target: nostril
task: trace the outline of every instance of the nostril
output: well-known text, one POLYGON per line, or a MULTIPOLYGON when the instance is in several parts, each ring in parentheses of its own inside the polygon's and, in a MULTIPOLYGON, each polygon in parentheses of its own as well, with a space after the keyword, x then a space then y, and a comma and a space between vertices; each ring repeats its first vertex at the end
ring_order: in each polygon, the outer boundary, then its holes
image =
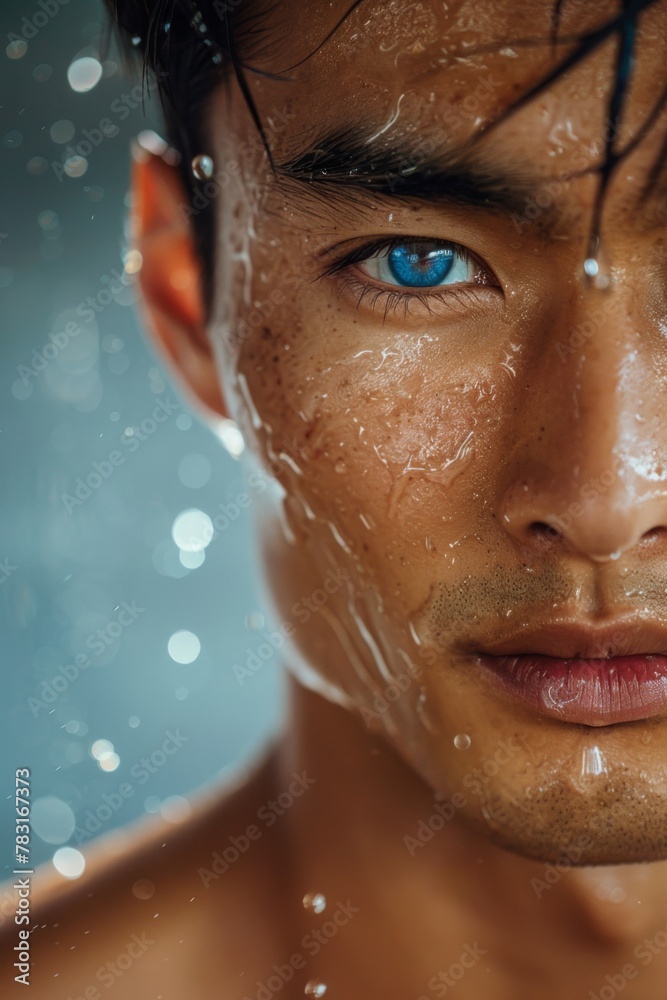
POLYGON ((555 541, 560 538, 560 533, 552 526, 545 522, 535 521, 530 524, 528 528, 528 534, 532 546, 538 551, 546 551, 551 549, 555 541))
POLYGON ((536 538, 546 540, 554 540, 559 537, 559 533, 557 529, 547 523, 536 521, 531 524, 529 529, 532 535, 536 538))
POLYGON ((658 538, 662 536, 665 530, 662 526, 657 526, 650 529, 643 534, 641 540, 649 542, 655 542, 658 538))

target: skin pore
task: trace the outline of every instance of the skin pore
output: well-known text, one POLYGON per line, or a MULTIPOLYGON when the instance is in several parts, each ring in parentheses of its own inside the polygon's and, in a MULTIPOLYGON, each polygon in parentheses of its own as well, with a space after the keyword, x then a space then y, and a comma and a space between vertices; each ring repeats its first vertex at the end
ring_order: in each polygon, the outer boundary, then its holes
MULTIPOLYGON (((536 713, 508 697, 479 666, 479 653, 555 621, 577 624, 593 636, 615 627, 600 653, 624 653, 641 623, 665 621, 666 428, 662 406, 667 381, 664 180, 647 200, 641 194, 663 140, 665 115, 614 174, 605 201, 600 258, 608 288, 583 278, 607 104, 616 48, 613 41, 473 145, 471 136, 545 74, 572 42, 550 47, 551 2, 362 3, 324 46, 311 54, 349 4, 302 1, 298 34, 288 29, 282 5, 269 5, 263 35, 243 55, 251 65, 284 77, 247 76, 275 161, 271 170, 237 84, 221 85, 210 104, 210 153, 217 165, 215 295, 210 318, 204 316, 185 200, 173 167, 142 153, 135 164, 136 242, 143 256, 141 283, 149 326, 190 398, 205 411, 233 417, 266 484, 253 503, 267 598, 279 622, 293 627, 286 663, 289 712, 283 732, 255 771, 223 802, 204 804, 187 829, 147 836, 121 861, 109 847, 77 886, 44 888, 44 935, 35 939, 52 984, 57 973, 74 998, 127 933, 147 926, 159 943, 127 973, 123 996, 258 998, 258 984, 298 952, 306 961, 273 995, 298 997, 310 980, 326 983, 327 997, 405 999, 441 996, 433 982, 470 950, 456 995, 463 1000, 558 1000, 595 995, 625 966, 624 997, 653 1000, 664 988, 667 949, 643 944, 667 928, 667 727, 664 719, 586 727, 536 713), (457 283, 414 290, 389 283, 383 252, 391 242, 449 249, 457 283), (314 781, 229 870, 205 884, 200 869, 304 772, 314 781), (140 877, 161 892, 156 922, 129 889, 140 877), (337 912, 336 931, 317 951, 302 941, 337 912), (77 946, 77 968, 55 948, 54 920, 77 946), (320 916, 300 903, 305 892, 324 892, 328 905, 320 916), (81 936, 94 924, 105 929, 88 945, 81 936)), ((641 19, 633 78, 620 132, 623 144, 641 128, 663 83, 667 15, 657 3, 641 19)), ((616 12, 613 3, 569 3, 563 6, 560 34, 564 40, 600 25, 616 12)))

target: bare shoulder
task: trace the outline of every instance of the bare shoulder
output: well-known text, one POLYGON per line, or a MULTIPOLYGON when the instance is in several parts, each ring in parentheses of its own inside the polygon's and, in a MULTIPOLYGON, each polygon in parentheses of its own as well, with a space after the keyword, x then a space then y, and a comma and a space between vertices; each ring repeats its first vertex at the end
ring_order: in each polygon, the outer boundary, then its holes
MULTIPOLYGON (((150 819, 98 840, 85 851, 86 870, 78 880, 63 879, 49 864, 33 875, 30 888, 31 933, 29 939, 31 996, 38 999, 99 1000, 112 988, 126 1000, 157 998, 177 1000, 193 995, 219 997, 225 983, 230 996, 242 997, 255 964, 281 951, 275 932, 280 925, 276 889, 280 874, 280 846, 272 830, 257 822, 257 814, 271 797, 273 786, 273 759, 269 753, 231 786, 195 798, 192 817, 178 826, 150 819)), ((4 922, 0 934, 3 965, 13 966, 19 929, 12 919, 4 922)), ((16 970, 8 975, 18 997, 20 986, 13 981, 16 970)), ((3 972, 3 997, 7 980, 3 972)))

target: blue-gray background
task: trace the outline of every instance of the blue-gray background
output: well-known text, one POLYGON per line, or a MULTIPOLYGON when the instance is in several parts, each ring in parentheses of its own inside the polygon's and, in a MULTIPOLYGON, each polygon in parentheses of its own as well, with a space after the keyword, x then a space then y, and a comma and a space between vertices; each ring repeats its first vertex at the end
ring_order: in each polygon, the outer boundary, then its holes
MULTIPOLYGON (((79 830, 102 834, 149 811, 176 820, 188 808, 181 798, 253 753, 275 727, 282 706, 277 656, 241 684, 232 669, 262 642, 263 622, 259 614, 250 512, 245 510, 211 541, 199 568, 187 569, 172 538, 172 525, 181 512, 194 508, 213 517, 243 489, 241 466, 181 399, 140 330, 132 282, 124 288, 117 279, 127 261, 126 222, 130 140, 143 129, 160 129, 157 106, 121 111, 137 80, 125 75, 116 50, 103 51, 104 12, 97 0, 3 0, 0 16, 1 120, 0 307, 2 326, 0 586, 3 724, 0 732, 1 880, 13 869, 14 772, 19 766, 31 769, 35 821, 31 860, 38 863, 82 839, 72 828, 72 813, 79 830), (81 503, 66 505, 62 498, 106 462, 114 450, 124 459, 81 503), (93 89, 74 90, 67 69, 82 58, 97 59, 104 73, 93 89), (168 652, 169 637, 183 629, 199 639, 201 650, 192 663, 177 663, 168 652), (107 117, 117 128, 79 159, 76 148, 107 117), (181 405, 160 424, 150 417, 159 399, 181 405), (168 756, 161 749, 168 729, 188 739, 168 756), (118 809, 117 790, 124 782, 133 790, 118 809), (89 313, 81 306, 91 297, 96 322, 83 322, 89 313), (82 332, 62 338, 71 320, 82 332), (137 765, 143 757, 153 758, 149 773, 137 765), (143 610, 121 615, 123 603, 143 610)), ((74 85, 96 67, 91 62, 75 65, 74 85)), ((190 635, 185 658, 197 641, 190 635)), ((202 558, 184 551, 184 560, 202 558)))

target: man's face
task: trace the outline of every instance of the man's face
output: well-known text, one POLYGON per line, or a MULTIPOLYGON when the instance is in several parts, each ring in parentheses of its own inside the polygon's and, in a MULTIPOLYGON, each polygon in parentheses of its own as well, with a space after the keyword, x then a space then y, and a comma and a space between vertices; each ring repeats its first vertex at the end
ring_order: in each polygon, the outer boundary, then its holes
MULTIPOLYGON (((264 22, 273 50, 249 52, 248 61, 285 79, 247 75, 278 169, 269 171, 238 87, 222 88, 211 109, 215 162, 223 193, 215 201, 219 233, 212 335, 230 410, 273 482, 256 505, 269 590, 279 619, 294 628, 289 662, 306 683, 357 712, 374 729, 462 816, 497 842, 529 856, 555 859, 568 852, 583 863, 610 863, 667 857, 667 716, 662 659, 629 661, 629 655, 667 653, 665 531, 667 521, 666 310, 667 278, 663 200, 640 198, 664 137, 664 115, 614 175, 605 200, 598 281, 583 278, 598 175, 588 169, 602 160, 617 47, 614 39, 462 153, 461 145, 546 73, 573 45, 550 46, 552 3, 383 3, 365 0, 316 53, 309 56, 350 4, 322 1, 295 8, 281 5, 264 22)), ((617 142, 622 149, 645 120, 663 86, 666 14, 660 3, 642 17, 632 84, 617 142)), ((598 26, 617 13, 615 4, 565 3, 559 34, 567 38, 598 26)))

